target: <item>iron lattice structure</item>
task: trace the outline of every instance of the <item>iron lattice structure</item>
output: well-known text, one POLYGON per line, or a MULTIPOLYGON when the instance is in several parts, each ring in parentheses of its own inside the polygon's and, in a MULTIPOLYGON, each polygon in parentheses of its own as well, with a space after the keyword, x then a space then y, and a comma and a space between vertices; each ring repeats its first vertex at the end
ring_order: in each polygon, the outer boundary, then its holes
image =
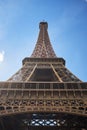
POLYGON ((22 61, 23 64, 21 69, 15 74, 5 82, 0 82, 0 130, 10 130, 8 129, 17 130, 36 130, 40 129, 59 130, 86 130, 87 128, 87 83, 83 82, 79 79, 73 74, 65 67, 65 60, 62 58, 58 58, 55 53, 50 42, 47 30, 48 26, 47 22, 42 22, 39 24, 40 30, 37 42, 34 50, 31 56, 26 58, 22 61))

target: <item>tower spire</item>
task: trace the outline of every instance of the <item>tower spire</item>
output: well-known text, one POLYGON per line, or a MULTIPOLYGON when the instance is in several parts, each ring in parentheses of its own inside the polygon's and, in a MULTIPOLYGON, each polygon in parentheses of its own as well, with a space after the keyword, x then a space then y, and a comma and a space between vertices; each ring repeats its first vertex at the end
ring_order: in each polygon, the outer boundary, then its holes
POLYGON ((38 39, 34 50, 31 56, 31 57, 38 58, 55 58, 56 56, 56 55, 52 47, 49 37, 47 29, 48 29, 48 23, 46 22, 40 22, 39 27, 40 29, 38 39))

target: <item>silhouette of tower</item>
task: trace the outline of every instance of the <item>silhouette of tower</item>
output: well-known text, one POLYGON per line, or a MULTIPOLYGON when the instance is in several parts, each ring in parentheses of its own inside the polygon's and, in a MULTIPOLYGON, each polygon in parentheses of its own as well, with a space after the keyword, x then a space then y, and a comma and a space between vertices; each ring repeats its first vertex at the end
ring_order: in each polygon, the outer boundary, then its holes
POLYGON ((38 130, 40 129, 45 130, 43 129, 52 130, 87 130, 87 83, 83 82, 68 70, 65 66, 65 60, 62 58, 57 57, 52 47, 49 37, 47 29, 48 29, 48 23, 46 22, 40 22, 39 26, 40 30, 37 42, 34 50, 31 56, 26 58, 22 61, 23 64, 21 69, 5 82, 0 82, 0 130, 38 130))

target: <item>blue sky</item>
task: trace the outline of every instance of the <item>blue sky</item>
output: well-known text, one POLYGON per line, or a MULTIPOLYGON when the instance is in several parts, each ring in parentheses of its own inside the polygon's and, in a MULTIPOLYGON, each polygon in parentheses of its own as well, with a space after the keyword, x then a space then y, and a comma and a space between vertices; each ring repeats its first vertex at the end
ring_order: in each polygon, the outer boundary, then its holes
POLYGON ((2 81, 6 80, 10 77, 17 71, 21 68, 22 64, 22 60, 26 57, 31 56, 31 55, 36 43, 39 31, 39 22, 43 21, 44 20, 48 22, 48 30, 51 42, 57 56, 59 57, 63 57, 66 61, 66 67, 78 77, 83 81, 87 82, 87 68, 86 70, 87 64, 87 0, 0 0, 0 81, 2 81))

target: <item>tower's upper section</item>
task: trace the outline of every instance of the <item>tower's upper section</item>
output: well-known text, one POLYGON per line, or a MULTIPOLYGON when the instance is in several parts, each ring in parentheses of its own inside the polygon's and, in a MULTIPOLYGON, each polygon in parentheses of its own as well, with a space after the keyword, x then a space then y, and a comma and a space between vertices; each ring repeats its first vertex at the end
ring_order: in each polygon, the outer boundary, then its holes
POLYGON ((39 27, 40 29, 38 39, 34 50, 31 56, 31 57, 36 58, 55 58, 56 56, 55 52, 54 51, 50 42, 50 41, 47 29, 48 29, 48 23, 46 22, 40 22, 39 27))
POLYGON ((39 26, 40 30, 37 42, 34 50, 31 56, 32 57, 27 57, 23 59, 23 65, 21 69, 8 80, 9 81, 14 81, 19 82, 19 81, 23 82, 27 82, 31 81, 36 82, 81 82, 78 78, 71 73, 65 66, 65 60, 62 58, 56 57, 55 53, 51 45, 48 34, 47 30, 48 26, 47 22, 40 22, 39 26))

